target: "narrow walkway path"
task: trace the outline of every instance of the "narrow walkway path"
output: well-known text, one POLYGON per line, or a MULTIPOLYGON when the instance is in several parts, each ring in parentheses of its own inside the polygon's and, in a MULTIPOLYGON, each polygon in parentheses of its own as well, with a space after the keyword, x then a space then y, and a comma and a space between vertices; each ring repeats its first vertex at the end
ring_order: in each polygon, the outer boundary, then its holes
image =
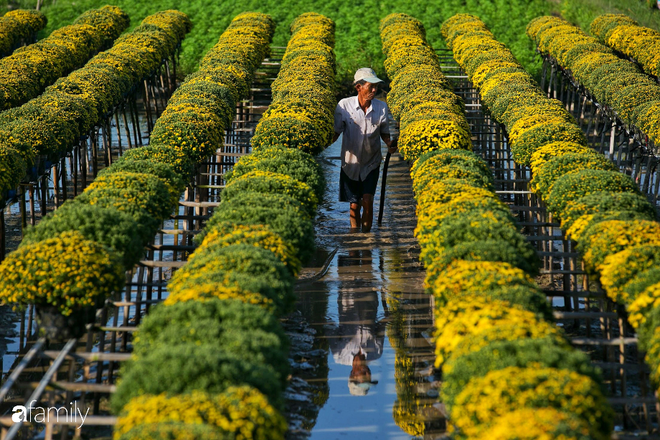
MULTIPOLYGON (((436 383, 431 375, 434 356, 431 341, 433 323, 431 297, 423 293, 424 270, 418 260, 419 248, 413 234, 416 223, 415 210, 408 165, 395 155, 389 165, 385 210, 381 228, 374 224, 371 234, 349 233, 348 204, 338 202, 340 141, 327 148, 320 158, 328 181, 325 201, 319 211, 316 228, 318 251, 316 261, 302 275, 297 287, 299 298, 297 309, 302 319, 311 326, 310 334, 314 334, 312 355, 317 354, 317 360, 301 359, 294 375, 294 383, 302 378, 310 385, 316 407, 301 421, 303 411, 290 409, 294 413, 289 437, 321 439, 407 438, 411 435, 428 435, 433 431, 443 434, 445 425, 437 400, 436 383), (372 384, 349 382, 353 370, 365 379, 370 376, 372 384)), ((380 181, 375 202, 376 219, 380 193, 380 181)))

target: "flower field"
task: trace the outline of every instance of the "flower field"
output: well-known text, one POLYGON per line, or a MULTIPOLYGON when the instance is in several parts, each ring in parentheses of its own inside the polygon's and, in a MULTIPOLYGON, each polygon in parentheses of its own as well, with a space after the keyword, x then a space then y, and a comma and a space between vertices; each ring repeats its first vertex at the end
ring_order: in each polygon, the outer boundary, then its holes
MULTIPOLYGON (((660 234, 657 208, 610 156, 597 152, 567 105, 538 85, 539 53, 566 71, 580 91, 655 142, 660 142, 658 32, 622 15, 603 14, 591 23, 590 34, 562 18, 544 15, 553 10, 544 2, 457 1, 427 13, 415 2, 397 8, 375 3, 347 18, 346 6, 330 1, 309 12, 264 3, 246 13, 242 6, 194 4, 143 15, 155 5, 121 4, 85 10, 72 24, 53 30, 67 16, 95 1, 46 5, 44 14, 20 10, 0 17, 0 55, 25 42, 48 23, 47 36, 0 59, 0 197, 28 182, 29 171, 43 161, 61 161, 89 134, 108 123, 129 96, 145 87, 144 106, 150 95, 145 82, 172 60, 186 75, 155 107, 146 145, 128 149, 84 185, 82 191, 26 230, 19 247, 0 263, 0 302, 23 314, 34 307, 41 333, 55 346, 41 352, 58 371, 58 359, 71 358, 70 377, 96 363, 96 382, 79 394, 94 395, 95 424, 108 421, 113 439, 278 439, 312 432, 318 412, 338 393, 332 369, 349 372, 349 394, 383 400, 397 428, 414 437, 427 436, 441 415, 445 433, 457 439, 612 439, 616 432, 633 431, 624 375, 622 399, 617 392, 626 357, 645 356, 633 385, 656 389, 656 398, 644 394, 639 407, 657 419, 657 392, 660 388, 660 234), (399 135, 394 179, 409 192, 388 195, 393 223, 407 202, 415 222, 405 242, 397 224, 368 234, 337 234, 334 202, 323 194, 337 182, 326 171, 338 169, 333 144, 335 108, 355 67, 368 64, 386 79, 385 98, 399 135), (373 333, 357 314, 357 334, 344 335, 328 317, 309 324, 300 309, 309 306, 303 286, 337 296, 337 316, 361 305, 380 320, 373 333), (290 390, 304 369, 317 369, 310 357, 293 351, 297 343, 325 358, 326 394, 302 398, 290 390), (365 280, 377 270, 420 274, 416 302, 405 297, 407 277, 393 278, 393 293, 365 282, 347 287, 342 276, 365 280), (64 333, 70 346, 87 331, 89 357, 59 352, 58 336, 43 323, 52 315, 78 327, 79 333, 64 333), (291 400, 317 399, 308 421, 295 423, 291 400), (409 310, 427 301, 430 326, 407 321, 409 310), (574 257, 574 266, 551 261, 557 255, 553 240, 574 257), (371 249, 399 242, 401 254, 389 259, 371 249), (555 285, 551 274, 580 275, 583 283, 555 285), (571 307, 566 298, 589 291, 601 295, 571 307), (143 274, 164 267, 143 298, 143 274), (394 375, 394 386, 375 388, 384 373, 394 375), (417 338, 432 348, 425 357, 416 352, 417 338), (619 321, 619 334, 603 325, 605 318, 619 321), (368 382, 356 380, 360 367, 368 369, 368 382), (318 325, 330 340, 319 345, 318 325), (106 332, 116 332, 107 353, 106 332), (304 325, 318 328, 300 337, 304 325), (549 298, 564 298, 563 308, 549 298)), ((358 411, 377 412, 366 404, 358 411)))
POLYGON ((383 73, 383 56, 377 36, 379 20, 390 12, 404 12, 417 16, 425 16, 429 23, 429 41, 436 46, 443 45, 439 30, 442 21, 459 12, 477 12, 514 51, 527 67, 538 73, 541 64, 535 59, 533 47, 524 35, 524 28, 532 18, 547 14, 555 7, 545 0, 444 0, 441 7, 431 7, 426 1, 414 0, 403 3, 389 0, 382 2, 368 1, 360 7, 338 0, 323 1, 309 0, 302 2, 282 2, 269 0, 258 2, 227 2, 221 3, 205 0, 196 0, 183 3, 171 0, 156 0, 149 2, 137 2, 125 0, 79 0, 75 1, 61 0, 53 4, 45 2, 43 10, 49 21, 46 34, 70 22, 71 18, 91 9, 107 4, 116 5, 128 13, 132 20, 139 20, 156 10, 178 9, 190 16, 196 26, 183 44, 180 64, 186 73, 193 72, 205 53, 214 45, 218 29, 224 29, 233 17, 244 11, 257 11, 270 14, 278 24, 274 38, 274 44, 285 47, 289 38, 288 26, 300 13, 314 11, 329 17, 337 23, 336 48, 339 78, 344 82, 349 81, 356 68, 371 64, 378 73, 383 73))

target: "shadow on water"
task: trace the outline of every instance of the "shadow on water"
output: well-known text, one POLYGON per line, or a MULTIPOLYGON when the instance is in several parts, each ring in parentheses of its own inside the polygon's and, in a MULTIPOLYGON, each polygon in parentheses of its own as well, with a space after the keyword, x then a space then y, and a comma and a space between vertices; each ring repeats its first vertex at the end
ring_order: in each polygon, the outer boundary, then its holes
MULTIPOLYGON (((290 335, 294 337, 293 380, 288 393, 290 429, 288 438, 341 439, 360 438, 437 438, 445 436, 443 409, 437 398, 439 384, 433 375, 432 312, 431 298, 423 292, 424 271, 418 261, 419 248, 413 234, 415 225, 415 203, 413 199, 408 166, 395 155, 390 163, 383 226, 375 226, 369 234, 349 233, 348 204, 338 202, 338 190, 340 141, 327 149, 319 158, 328 182, 324 202, 320 208, 316 226, 317 256, 302 275, 296 289, 299 297, 294 328, 290 335), (308 352, 300 351, 295 339, 301 339, 300 333, 309 336, 308 352)), ((376 195, 374 219, 378 216, 380 185, 376 195)))

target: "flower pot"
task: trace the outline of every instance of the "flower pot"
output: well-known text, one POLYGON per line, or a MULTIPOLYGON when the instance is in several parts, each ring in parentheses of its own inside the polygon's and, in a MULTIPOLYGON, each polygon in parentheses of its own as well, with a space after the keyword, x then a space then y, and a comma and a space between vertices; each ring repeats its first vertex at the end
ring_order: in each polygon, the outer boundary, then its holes
POLYGON ((57 307, 49 306, 36 306, 37 322, 39 326, 39 335, 46 337, 49 341, 56 342, 62 342, 72 338, 78 338, 85 334, 86 330, 86 324, 94 322, 95 318, 95 307, 90 307, 74 310, 68 317, 61 314, 57 307))

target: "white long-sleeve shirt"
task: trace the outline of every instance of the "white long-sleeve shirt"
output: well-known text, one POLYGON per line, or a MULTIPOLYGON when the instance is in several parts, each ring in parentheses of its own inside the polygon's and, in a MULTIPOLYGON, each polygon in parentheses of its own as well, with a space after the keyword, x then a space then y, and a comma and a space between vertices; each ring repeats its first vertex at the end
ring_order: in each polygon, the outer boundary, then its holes
POLYGON ((334 132, 343 134, 341 155, 342 169, 351 180, 364 180, 369 173, 379 167, 382 157, 380 139, 382 134, 389 134, 389 127, 388 118, 389 110, 386 103, 374 98, 366 112, 361 109, 357 96, 352 96, 341 100, 337 105, 334 116, 334 132))

